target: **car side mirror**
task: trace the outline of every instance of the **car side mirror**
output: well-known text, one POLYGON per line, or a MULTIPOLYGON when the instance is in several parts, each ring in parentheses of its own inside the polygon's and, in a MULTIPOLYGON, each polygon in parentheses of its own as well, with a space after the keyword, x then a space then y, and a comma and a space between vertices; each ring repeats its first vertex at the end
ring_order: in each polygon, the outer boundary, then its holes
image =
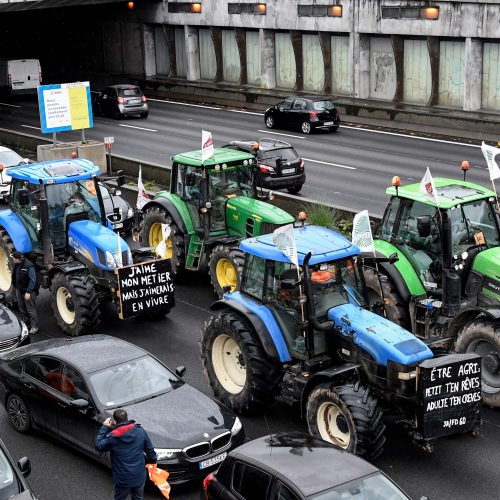
POLYGON ((180 366, 175 369, 175 371, 176 375, 180 378, 182 378, 186 371, 186 367, 184 366, 180 366))
POLYGON ((431 233, 431 217, 429 216, 421 216, 417 218, 417 229, 419 237, 428 237, 431 233))
POLYGON ((123 169, 116 172, 116 183, 118 187, 123 186, 125 183, 125 177, 123 169))
POLYGON ((87 400, 83 399, 74 399, 76 400, 71 400, 69 404, 72 407, 76 409, 85 409, 89 406, 89 402, 87 400))
POLYGON ((24 188, 20 188, 18 192, 18 202, 20 206, 25 206, 29 205, 29 193, 28 189, 24 188))
POLYGON ((26 457, 22 457, 18 462, 18 467, 23 477, 28 477, 31 472, 31 467, 30 460, 26 457))

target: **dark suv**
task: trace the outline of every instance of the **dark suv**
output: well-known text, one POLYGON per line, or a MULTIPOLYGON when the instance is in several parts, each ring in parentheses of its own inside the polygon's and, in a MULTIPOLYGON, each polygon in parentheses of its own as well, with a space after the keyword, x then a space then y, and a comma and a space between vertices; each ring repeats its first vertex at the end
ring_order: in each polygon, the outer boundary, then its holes
POLYGON ((258 186, 272 190, 286 188, 290 193, 295 194, 299 192, 306 179, 304 166, 304 162, 293 147, 288 143, 283 141, 272 139, 263 138, 256 141, 234 141, 224 146, 255 154, 258 161, 255 172, 258 186))
POLYGON ((103 92, 97 94, 93 93, 93 100, 94 112, 98 115, 107 115, 117 119, 127 116, 136 115, 146 119, 149 114, 147 100, 142 91, 138 86, 126 84, 108 86, 103 92))

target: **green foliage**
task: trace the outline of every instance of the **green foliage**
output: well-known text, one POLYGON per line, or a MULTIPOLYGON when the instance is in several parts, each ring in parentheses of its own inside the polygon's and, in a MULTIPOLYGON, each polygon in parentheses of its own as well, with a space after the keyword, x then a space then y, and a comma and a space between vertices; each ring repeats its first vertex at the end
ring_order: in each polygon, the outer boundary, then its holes
POLYGON ((341 209, 333 207, 329 205, 321 203, 307 203, 302 206, 302 208, 308 215, 308 220, 309 224, 327 227, 341 233, 351 239, 352 223, 352 214, 349 213, 341 209))

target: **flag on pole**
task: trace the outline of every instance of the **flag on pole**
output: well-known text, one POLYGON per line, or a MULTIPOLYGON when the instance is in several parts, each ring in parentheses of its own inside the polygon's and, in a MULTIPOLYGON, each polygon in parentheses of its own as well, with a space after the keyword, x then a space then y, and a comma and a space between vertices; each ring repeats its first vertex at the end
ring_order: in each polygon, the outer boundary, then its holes
POLYGON ((159 256, 163 258, 167 258, 167 241, 171 233, 171 230, 170 225, 161 223, 162 233, 162 239, 155 249, 155 251, 159 256))
POLYGON ((433 196, 435 200, 437 206, 439 207, 439 203, 437 195, 437 192, 432 175, 428 166, 420 184, 419 191, 425 194, 433 196))
POLYGON ((352 239, 353 244, 359 247, 362 252, 369 253, 375 253, 375 251, 368 210, 357 213, 353 218, 352 239))
POLYGON ((117 234, 117 252, 115 262, 116 260, 117 267, 123 267, 122 252, 121 237, 118 231, 117 234))
POLYGON ((202 149, 201 160, 204 161, 213 156, 214 152, 212 137, 212 136, 211 132, 209 132, 202 130, 202 149))
POLYGON ((285 256, 298 268, 299 268, 297 251, 293 224, 289 224, 278 228, 274 230, 272 238, 273 242, 278 249, 282 251, 285 256))
POLYGON ((138 185, 138 195, 136 205, 136 207, 140 210, 142 209, 144 205, 150 201, 149 195, 147 193, 144 187, 142 180, 142 171, 141 166, 139 166, 138 185))
POLYGON ((500 177, 500 168, 495 158, 500 152, 500 148, 496 148, 488 145, 483 141, 481 146, 481 150, 486 160, 489 172, 490 180, 494 181, 493 180, 500 177))

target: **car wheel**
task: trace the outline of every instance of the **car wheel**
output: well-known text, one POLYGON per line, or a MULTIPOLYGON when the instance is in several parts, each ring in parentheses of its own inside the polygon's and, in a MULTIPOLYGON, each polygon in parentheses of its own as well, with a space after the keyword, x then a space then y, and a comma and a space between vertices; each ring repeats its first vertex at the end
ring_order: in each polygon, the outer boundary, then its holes
POLYGON ((330 132, 334 133, 335 132, 338 130, 339 126, 337 125, 329 128, 330 132))
POLYGON ((275 127, 275 120, 273 116, 272 115, 268 115, 267 117, 266 115, 265 121, 266 127, 271 129, 275 127))
POLYGON ((147 118, 149 113, 147 112, 142 112, 140 115, 141 118, 143 119, 147 118))
POLYGON ((31 428, 31 420, 28 408, 22 399, 18 396, 12 393, 7 400, 6 408, 10 424, 14 427, 15 430, 21 433, 28 433, 31 428))
POLYGON ((309 121, 305 120, 301 125, 301 130, 305 135, 310 134, 312 129, 311 125, 309 121))
POLYGON ((295 194, 299 193, 302 188, 302 185, 295 185, 297 186, 289 187, 288 186, 287 191, 291 194, 295 194))

